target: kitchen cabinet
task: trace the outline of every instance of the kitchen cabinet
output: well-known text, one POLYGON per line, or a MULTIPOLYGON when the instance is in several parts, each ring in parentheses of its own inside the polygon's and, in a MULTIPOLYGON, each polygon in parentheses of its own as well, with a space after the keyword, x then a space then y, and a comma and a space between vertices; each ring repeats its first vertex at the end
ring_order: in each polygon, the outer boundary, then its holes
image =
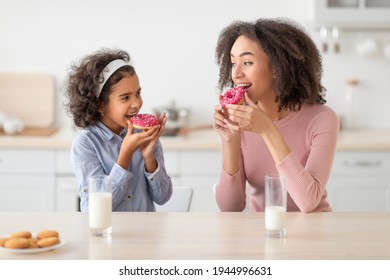
MULTIPOLYGON (((212 185, 218 181, 221 164, 220 152, 217 150, 196 150, 174 149, 165 149, 164 154, 166 169, 172 180, 173 186, 188 186, 192 187, 194 191, 190 211, 202 212, 217 211, 212 185)), ((79 203, 77 185, 70 162, 70 155, 69 150, 56 150, 56 205, 55 209, 58 211, 77 211, 79 208, 79 203)))
POLYGON ((54 155, 51 150, 31 149, 0 149, 0 211, 53 211, 55 206, 54 200, 55 188, 54 165, 54 155))
POLYGON ((387 27, 390 22, 390 2, 387 0, 310 0, 308 3, 308 16, 309 20, 314 22, 319 25, 325 26, 326 25, 342 27, 357 27, 361 28, 376 27, 387 27))
POLYGON ((179 158, 180 166, 180 184, 185 185, 192 186, 194 189, 193 199, 190 211, 206 212, 211 211, 218 211, 213 190, 213 185, 219 180, 221 165, 221 154, 219 150, 191 150, 189 151, 183 150, 178 152, 180 156, 179 158))
POLYGON ((171 179, 174 186, 188 186, 193 188, 193 193, 190 211, 199 212, 213 212, 218 211, 214 196, 213 188, 213 184, 218 182, 221 165, 221 156, 219 150, 209 149, 171 149, 164 149, 164 156, 166 169, 171 179))
POLYGON ((74 175, 70 160, 70 153, 69 149, 57 149, 55 152, 55 182, 56 186, 55 205, 55 211, 80 211, 80 203, 78 192, 77 181, 74 175))
POLYGON ((329 203, 334 211, 339 212, 345 211, 364 212, 377 212, 390 211, 390 152, 369 152, 345 151, 343 152, 336 152, 332 173, 327 186, 329 203))

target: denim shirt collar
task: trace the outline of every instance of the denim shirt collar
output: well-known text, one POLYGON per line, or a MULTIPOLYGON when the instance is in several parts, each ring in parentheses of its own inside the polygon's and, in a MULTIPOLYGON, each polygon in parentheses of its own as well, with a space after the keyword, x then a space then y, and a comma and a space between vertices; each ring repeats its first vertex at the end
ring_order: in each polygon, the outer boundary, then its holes
POLYGON ((95 126, 95 129, 94 129, 102 138, 105 142, 109 142, 110 141, 114 138, 119 139, 121 142, 127 133, 127 128, 124 128, 119 135, 116 134, 100 121, 98 121, 95 126))

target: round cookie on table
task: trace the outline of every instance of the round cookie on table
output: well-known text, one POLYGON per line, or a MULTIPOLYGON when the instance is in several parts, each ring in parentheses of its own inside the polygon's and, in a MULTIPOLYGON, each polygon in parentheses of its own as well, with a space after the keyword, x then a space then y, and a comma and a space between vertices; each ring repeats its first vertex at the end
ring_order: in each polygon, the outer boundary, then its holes
POLYGON ((9 238, 0 238, 0 247, 4 247, 5 244, 8 239, 9 238))
POLYGON ((27 238, 21 237, 14 237, 16 238, 11 238, 6 241, 4 245, 5 248, 14 249, 25 249, 29 247, 30 245, 30 243, 27 238))
POLYGON ((39 239, 36 244, 39 248, 52 246, 57 244, 61 242, 60 241, 58 237, 44 237, 46 238, 39 239))
POLYGON ((38 239, 42 239, 52 237, 57 237, 58 239, 59 235, 58 231, 52 230, 42 230, 44 231, 40 231, 37 236, 38 239))
POLYGON ((130 118, 130 120, 132 123, 134 128, 145 130, 151 129, 153 127, 161 124, 160 120, 155 116, 151 114, 137 114, 130 118))
POLYGON ((9 238, 11 239, 13 238, 17 238, 21 237, 23 238, 27 238, 27 239, 32 237, 32 236, 31 232, 27 231, 18 231, 20 232, 15 232, 10 234, 9 238))
POLYGON ((238 86, 227 89, 224 93, 219 96, 220 105, 221 105, 223 109, 226 109, 229 104, 241 105, 244 103, 244 99, 245 91, 244 87, 238 86))

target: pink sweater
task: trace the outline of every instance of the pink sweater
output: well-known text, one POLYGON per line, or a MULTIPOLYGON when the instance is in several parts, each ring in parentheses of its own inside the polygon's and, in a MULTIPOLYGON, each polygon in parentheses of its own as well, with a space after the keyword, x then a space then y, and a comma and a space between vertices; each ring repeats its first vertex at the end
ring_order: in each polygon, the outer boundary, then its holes
POLYGON ((231 176, 222 169, 219 182, 216 191, 216 200, 221 211, 243 211, 246 206, 245 186, 248 182, 250 195, 249 200, 250 211, 264 211, 264 175, 271 173, 278 173, 288 176, 288 188, 287 211, 315 212, 332 210, 327 200, 326 185, 330 174, 337 142, 339 127, 339 120, 335 112, 325 105, 304 105, 299 112, 291 112, 284 118, 274 123, 280 130, 292 152, 276 167, 272 157, 261 136, 252 132, 242 132, 240 168, 237 173, 231 176))

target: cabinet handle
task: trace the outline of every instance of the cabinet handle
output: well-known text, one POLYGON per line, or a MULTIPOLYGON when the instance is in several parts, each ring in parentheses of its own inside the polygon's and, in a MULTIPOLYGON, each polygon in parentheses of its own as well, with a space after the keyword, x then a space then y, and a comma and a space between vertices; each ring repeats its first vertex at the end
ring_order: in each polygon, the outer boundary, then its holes
POLYGON ((344 165, 350 167, 376 167, 381 166, 382 162, 380 160, 376 161, 358 160, 359 161, 350 160, 346 160, 345 162, 344 160, 344 165))

